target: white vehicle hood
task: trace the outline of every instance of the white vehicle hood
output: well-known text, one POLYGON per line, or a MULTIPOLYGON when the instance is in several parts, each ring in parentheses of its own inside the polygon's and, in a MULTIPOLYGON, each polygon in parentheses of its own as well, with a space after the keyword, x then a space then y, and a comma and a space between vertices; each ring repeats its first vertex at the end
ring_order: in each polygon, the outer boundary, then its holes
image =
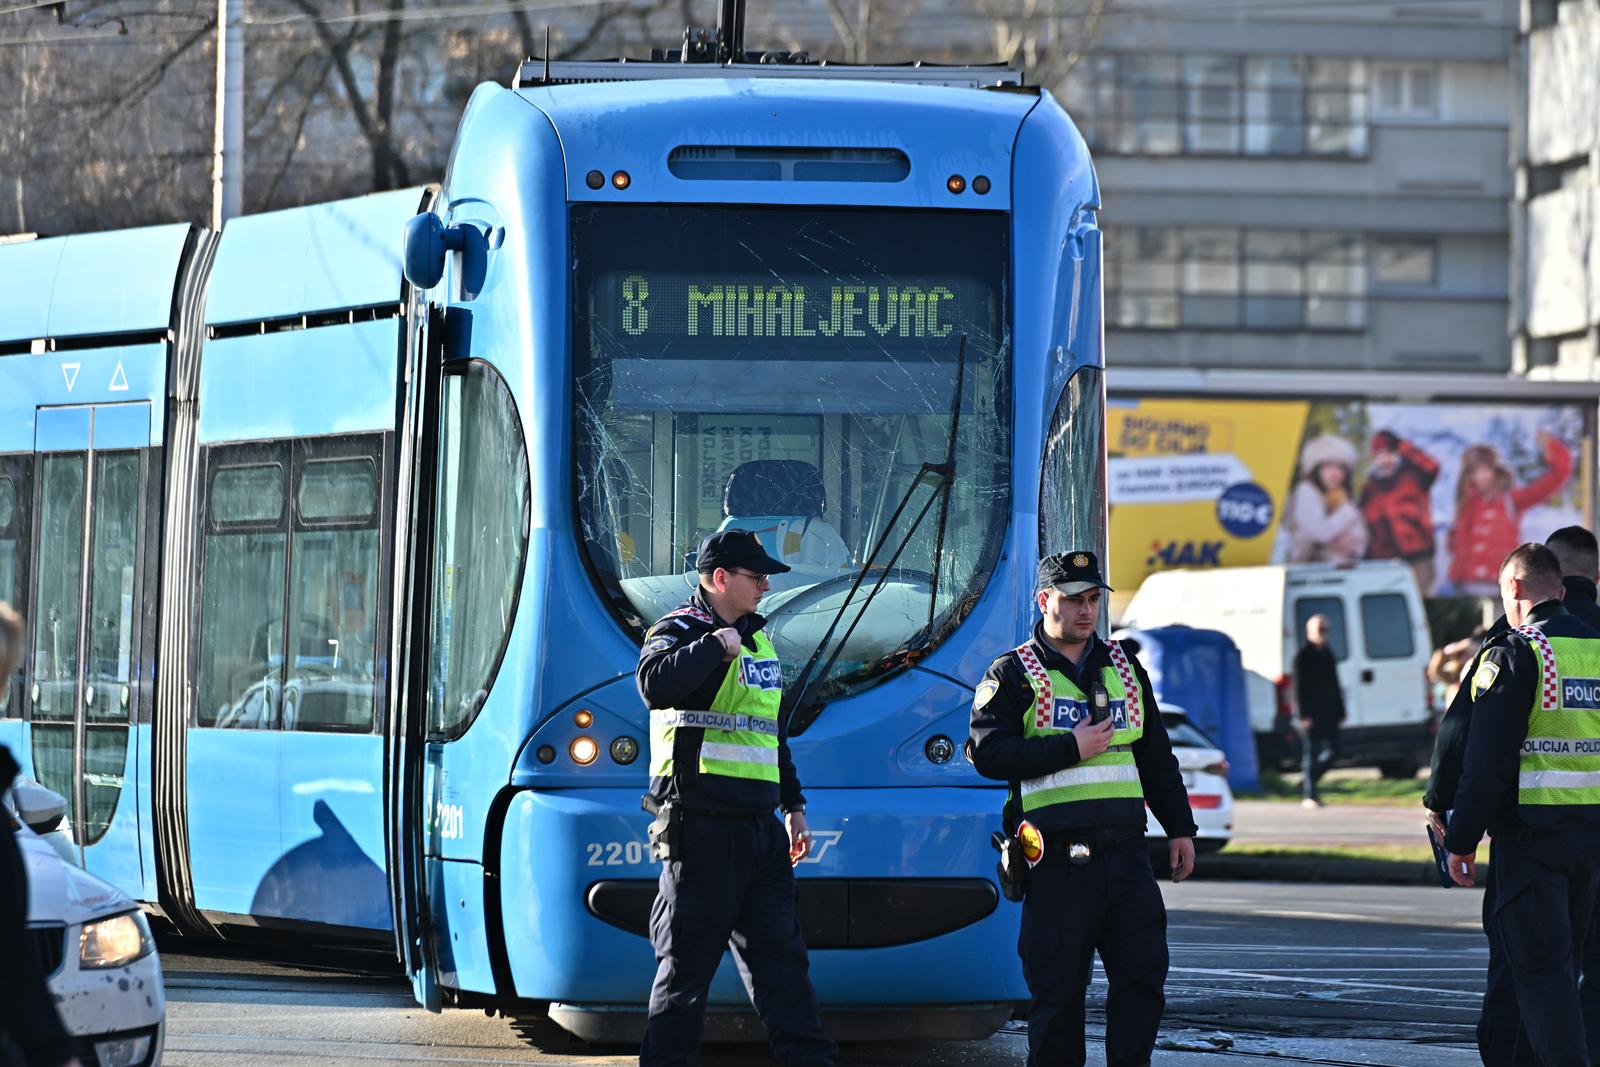
POLYGON ((27 873, 29 892, 27 919, 30 924, 77 924, 135 909, 135 903, 123 893, 98 877, 63 861, 51 846, 24 826, 15 833, 27 873))

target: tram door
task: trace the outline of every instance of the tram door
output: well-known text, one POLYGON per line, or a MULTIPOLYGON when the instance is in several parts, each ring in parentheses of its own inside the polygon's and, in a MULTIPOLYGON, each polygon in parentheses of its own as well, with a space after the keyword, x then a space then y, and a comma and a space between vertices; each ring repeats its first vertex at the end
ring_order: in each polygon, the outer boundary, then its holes
POLYGON ((31 703, 31 755, 39 781, 67 798, 72 830, 86 867, 131 893, 143 885, 136 788, 138 748, 130 742, 138 710, 134 671, 139 661, 142 515, 152 406, 142 403, 38 408, 35 439, 37 520, 30 653, 26 666, 31 703))

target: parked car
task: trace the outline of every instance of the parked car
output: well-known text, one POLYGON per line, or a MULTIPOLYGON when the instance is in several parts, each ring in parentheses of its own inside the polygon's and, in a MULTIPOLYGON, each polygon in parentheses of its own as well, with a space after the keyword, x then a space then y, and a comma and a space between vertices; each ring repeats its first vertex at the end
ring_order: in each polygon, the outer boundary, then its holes
MULTIPOLYGON (((1198 830, 1196 851, 1220 851, 1232 837, 1234 798, 1228 782, 1229 765, 1224 753, 1207 735, 1191 722, 1182 708, 1163 704, 1161 712, 1185 786, 1198 830)), ((1165 838, 1165 832, 1147 810, 1146 838, 1165 838)))
POLYGON ((1137 629, 1183 622, 1224 632, 1237 644, 1246 673, 1246 694, 1262 767, 1298 765, 1299 743, 1294 724, 1292 662, 1305 638, 1305 624, 1312 615, 1326 615, 1348 715, 1340 736, 1341 764, 1376 766, 1385 777, 1412 777, 1431 753, 1431 714, 1426 669, 1431 647, 1422 601, 1410 566, 1393 560, 1349 564, 1305 564, 1159 572, 1148 576, 1124 611, 1122 625, 1137 629))
POLYGON ((30 782, 0 805, 0 832, 14 832, 27 873, 29 891, 27 929, 66 1029, 74 1037, 79 1061, 101 1067, 153 1067, 161 1062, 165 1034, 165 1000, 162 973, 149 925, 136 903, 115 887, 63 858, 63 853, 31 828, 36 824, 50 834, 66 806, 60 795, 30 782))

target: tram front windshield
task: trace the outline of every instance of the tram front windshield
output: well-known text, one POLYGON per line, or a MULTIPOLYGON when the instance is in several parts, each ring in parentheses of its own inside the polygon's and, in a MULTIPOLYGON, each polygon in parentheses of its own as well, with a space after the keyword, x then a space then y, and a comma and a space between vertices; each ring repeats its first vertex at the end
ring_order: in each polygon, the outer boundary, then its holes
POLYGON ((729 527, 756 531, 767 551, 793 569, 775 577, 761 608, 790 683, 839 617, 819 662, 834 661, 816 692, 831 697, 871 684, 932 649, 964 618, 992 570, 1009 516, 1010 393, 1007 366, 1007 221, 1002 213, 673 205, 581 205, 573 209, 578 498, 581 538, 597 581, 625 623, 641 632, 683 600, 696 582, 692 555, 706 534, 729 527))

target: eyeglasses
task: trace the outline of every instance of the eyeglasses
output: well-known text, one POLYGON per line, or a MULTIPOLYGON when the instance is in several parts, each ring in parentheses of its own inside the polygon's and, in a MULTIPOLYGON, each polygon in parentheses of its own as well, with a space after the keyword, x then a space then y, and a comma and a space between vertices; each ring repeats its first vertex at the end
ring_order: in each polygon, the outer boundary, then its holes
POLYGON ((752 580, 758 585, 770 584, 770 579, 768 575, 735 569, 730 568, 726 571, 731 574, 737 574, 748 578, 752 580))

